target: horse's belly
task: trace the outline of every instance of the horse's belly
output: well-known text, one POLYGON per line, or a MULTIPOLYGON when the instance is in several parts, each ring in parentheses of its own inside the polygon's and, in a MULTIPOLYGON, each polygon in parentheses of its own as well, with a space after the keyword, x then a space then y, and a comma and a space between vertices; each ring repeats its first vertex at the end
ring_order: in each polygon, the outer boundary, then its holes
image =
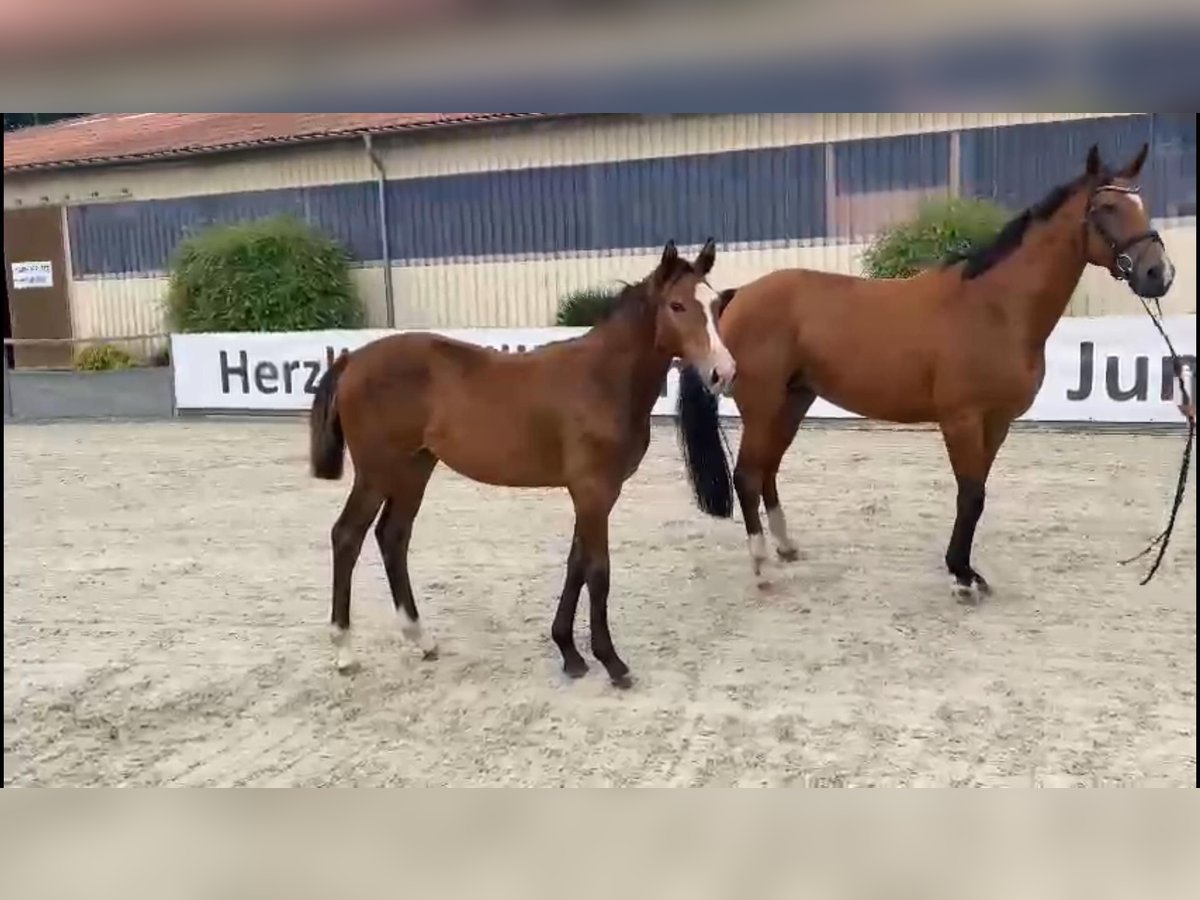
POLYGON ((464 414, 437 416, 426 431, 425 446, 449 467, 463 476, 479 482, 501 486, 524 487, 549 487, 562 485, 562 460, 557 435, 543 423, 500 414, 494 409, 489 412, 481 410, 474 416, 464 414))
POLYGON ((817 396, 846 411, 868 419, 908 424, 929 421, 934 417, 932 397, 928 387, 912 377, 894 371, 875 375, 868 372, 843 373, 841 377, 813 378, 809 385, 817 396))

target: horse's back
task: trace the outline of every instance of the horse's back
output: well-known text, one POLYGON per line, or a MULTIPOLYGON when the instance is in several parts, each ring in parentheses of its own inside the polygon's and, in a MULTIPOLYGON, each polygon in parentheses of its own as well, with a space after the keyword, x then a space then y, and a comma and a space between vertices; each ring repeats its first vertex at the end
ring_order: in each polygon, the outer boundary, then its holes
POLYGON ((873 279, 840 273, 795 268, 776 270, 740 287, 725 309, 720 322, 721 333, 731 348, 758 342, 772 334, 798 340, 838 340, 840 336, 855 336, 859 340, 869 340, 872 333, 892 341, 901 339, 906 331, 920 331, 926 328, 927 320, 941 305, 940 279, 923 275, 908 279, 873 279))
POLYGON ((884 394, 915 398, 924 394, 935 350, 940 287, 936 277, 882 280, 804 269, 779 269, 739 288, 719 324, 722 336, 738 363, 740 380, 776 385, 763 400, 742 389, 743 401, 775 403, 773 392, 799 379, 814 393, 842 407, 869 417, 908 419, 924 414, 924 402, 888 400, 888 407, 896 406, 894 415, 881 415, 874 399, 880 391, 878 372, 889 371, 893 383, 884 389, 884 394))

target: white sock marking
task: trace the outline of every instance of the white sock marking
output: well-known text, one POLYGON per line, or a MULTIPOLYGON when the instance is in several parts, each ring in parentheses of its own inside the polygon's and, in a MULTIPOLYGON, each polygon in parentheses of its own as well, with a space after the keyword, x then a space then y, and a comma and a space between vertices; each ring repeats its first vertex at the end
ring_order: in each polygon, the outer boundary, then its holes
POLYGON ((951 576, 951 591, 955 598, 961 601, 973 603, 978 602, 982 597, 984 593, 977 582, 973 582, 969 585, 960 584, 957 579, 951 576))
POLYGON ((764 534, 760 533, 748 535, 748 547, 754 571, 757 576, 761 571, 762 565, 765 561, 767 556, 766 544, 764 534))
POLYGON ((797 547, 788 535, 785 514, 780 506, 766 511, 770 531, 779 549, 788 552, 796 551, 797 547))
POLYGON ((400 609, 399 614, 401 618, 401 630, 404 637, 409 641, 417 645, 426 655, 436 652, 437 646, 433 639, 425 633, 419 620, 411 620, 404 611, 400 609))
POLYGON ((335 664, 338 671, 344 672, 354 667, 356 661, 353 650, 350 629, 341 629, 336 626, 331 626, 331 639, 336 649, 336 659, 335 664))

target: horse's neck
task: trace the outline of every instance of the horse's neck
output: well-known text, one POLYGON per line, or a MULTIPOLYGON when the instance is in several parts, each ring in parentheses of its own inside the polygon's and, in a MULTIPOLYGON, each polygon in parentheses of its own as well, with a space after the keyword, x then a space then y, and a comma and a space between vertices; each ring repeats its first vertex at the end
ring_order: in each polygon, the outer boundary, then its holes
POLYGON ((610 387, 616 388, 633 400, 633 414, 635 418, 648 417, 656 401, 673 359, 655 346, 655 318, 651 310, 631 310, 618 313, 614 319, 604 323, 601 348, 603 376, 610 387))
POLYGON ((1082 205, 1087 198, 1075 197, 1068 201, 1047 221, 1033 226, 1021 245, 1006 262, 1006 267, 1014 267, 1023 289, 1017 290, 1013 296, 1004 300, 1005 305, 1011 305, 1021 317, 1020 329, 1030 348, 1040 351, 1062 316, 1080 281, 1087 263, 1084 253, 1082 205))

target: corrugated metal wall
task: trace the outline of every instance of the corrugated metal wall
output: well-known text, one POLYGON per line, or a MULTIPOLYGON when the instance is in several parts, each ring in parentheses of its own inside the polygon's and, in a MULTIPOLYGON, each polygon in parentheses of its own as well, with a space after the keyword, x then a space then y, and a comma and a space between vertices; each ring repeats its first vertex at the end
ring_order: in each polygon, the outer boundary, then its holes
MULTIPOLYGON (((1195 312, 1195 120, 1190 115, 791 114, 707 116, 608 116, 464 129, 376 141, 388 173, 389 230, 399 325, 541 325, 551 321, 557 299, 570 290, 644 275, 668 236, 691 246, 714 234, 721 246, 715 278, 722 284, 738 284, 774 268, 792 265, 855 273, 864 244, 879 228, 911 214, 925 197, 952 194, 990 197, 1017 211, 1079 171, 1088 145, 1097 141, 1108 159, 1124 160, 1148 139, 1154 149, 1145 173, 1148 204, 1179 270, 1167 308, 1195 312)), ((384 323, 382 254, 372 170, 361 145, 347 142, 173 164, 6 179, 5 205, 68 197, 76 329, 79 334, 126 333, 159 321, 166 262, 181 236, 211 223, 285 212, 299 214, 342 242, 361 266, 357 273, 374 324, 384 323)), ((1092 315, 1132 310, 1126 288, 1089 269, 1069 312, 1092 315)))

